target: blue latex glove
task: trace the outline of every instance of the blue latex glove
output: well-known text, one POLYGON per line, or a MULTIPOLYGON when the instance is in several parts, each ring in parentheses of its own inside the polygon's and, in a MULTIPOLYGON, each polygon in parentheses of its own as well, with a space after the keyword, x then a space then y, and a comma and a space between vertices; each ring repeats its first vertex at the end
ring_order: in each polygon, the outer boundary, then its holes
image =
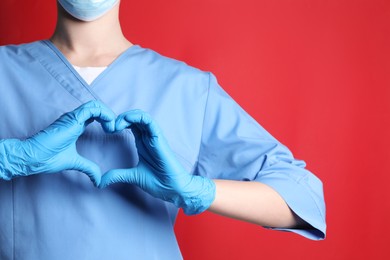
POLYGON ((99 167, 94 163, 84 158, 77 153, 76 146, 76 141, 83 132, 88 124, 95 120, 99 121, 106 132, 111 132, 115 131, 115 116, 113 112, 101 103, 97 101, 91 101, 74 110, 63 115, 48 127, 35 135, 23 141, 16 139, 5 139, 0 141, 0 179, 9 180, 15 177, 22 176, 26 176, 41 173, 55 173, 64 170, 77 170, 86 173, 95 185, 99 185, 101 177, 101 172, 99 167))
POLYGON ((209 207, 215 198, 215 183, 210 179, 200 176, 195 176, 187 173, 175 157, 157 124, 153 121, 149 115, 139 109, 123 113, 116 119, 116 130, 121 131, 126 128, 130 128, 134 135, 139 158, 139 163, 135 168, 125 169, 116 169, 109 171, 102 176, 101 183, 99 187, 103 188, 111 184, 120 182, 134 184, 138 186, 148 193, 157 198, 173 203, 178 207, 182 208, 187 215, 191 215, 201 213, 209 207))

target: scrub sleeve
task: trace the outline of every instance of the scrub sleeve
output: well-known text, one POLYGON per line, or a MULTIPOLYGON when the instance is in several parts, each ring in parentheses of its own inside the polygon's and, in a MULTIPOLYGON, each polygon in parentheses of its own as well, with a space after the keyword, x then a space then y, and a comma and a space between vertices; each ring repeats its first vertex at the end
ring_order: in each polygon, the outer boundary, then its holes
POLYGON ((324 239, 326 227, 325 220, 325 208, 322 183, 316 176, 304 168, 307 164, 300 160, 296 160, 288 149, 273 137, 252 118, 219 86, 215 77, 210 72, 209 90, 205 112, 199 157, 195 173, 204 176, 215 179, 223 179, 261 182, 271 187, 278 192, 295 213, 313 227, 308 229, 290 229, 274 228, 272 229, 294 232, 310 239, 317 240, 324 239))

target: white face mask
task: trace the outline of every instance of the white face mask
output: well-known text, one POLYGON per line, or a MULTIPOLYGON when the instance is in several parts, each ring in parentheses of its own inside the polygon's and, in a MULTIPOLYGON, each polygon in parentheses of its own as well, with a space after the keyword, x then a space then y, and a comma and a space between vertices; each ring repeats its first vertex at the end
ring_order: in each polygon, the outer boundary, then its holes
POLYGON ((112 9, 120 0, 57 0, 61 5, 69 14, 78 19, 85 21, 91 21, 95 20, 99 18, 112 9))

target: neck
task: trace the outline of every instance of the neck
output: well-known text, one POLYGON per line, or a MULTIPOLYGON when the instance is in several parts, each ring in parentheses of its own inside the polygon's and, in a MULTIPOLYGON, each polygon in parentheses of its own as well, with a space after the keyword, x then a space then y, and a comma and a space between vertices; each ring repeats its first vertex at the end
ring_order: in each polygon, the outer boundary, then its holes
POLYGON ((72 17, 58 4, 58 18, 56 28, 51 40, 72 64, 83 67, 86 66, 92 67, 101 66, 107 66, 124 51, 132 45, 125 37, 122 32, 119 20, 119 4, 103 16, 95 21, 87 22, 81 21, 72 17))

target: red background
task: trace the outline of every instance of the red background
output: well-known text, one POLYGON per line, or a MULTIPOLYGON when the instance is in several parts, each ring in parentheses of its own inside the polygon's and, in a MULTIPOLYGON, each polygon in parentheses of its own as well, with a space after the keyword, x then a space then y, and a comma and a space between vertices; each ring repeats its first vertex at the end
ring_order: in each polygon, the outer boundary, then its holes
MULTIPOLYGON (((293 234, 270 231, 257 226, 207 213, 194 217, 187 217, 181 214, 176 225, 177 236, 185 259, 384 259, 390 252, 388 241, 390 210, 390 166, 389 162, 390 128, 390 1, 380 0, 220 0, 122 0, 121 18, 124 31, 130 41, 155 50, 165 55, 183 60, 192 65, 215 73, 223 87, 255 118, 277 138, 291 148, 296 157, 306 160, 309 169, 323 180, 326 196, 328 232, 326 240, 321 242, 310 241, 293 234)), ((15 0, 1 0, 0 5, 0 44, 20 43, 49 37, 54 29, 56 16, 55 1, 15 0)))

